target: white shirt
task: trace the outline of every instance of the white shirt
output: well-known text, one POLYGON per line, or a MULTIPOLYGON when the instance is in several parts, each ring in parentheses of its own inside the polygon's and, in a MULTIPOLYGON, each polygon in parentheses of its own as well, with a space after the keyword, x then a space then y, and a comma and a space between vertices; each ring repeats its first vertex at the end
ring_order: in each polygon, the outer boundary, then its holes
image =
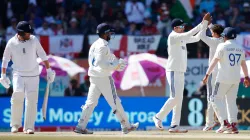
MULTIPOLYGON (((201 40, 205 42, 209 47, 209 65, 214 57, 217 47, 219 44, 224 42, 223 38, 218 38, 210 37, 206 36, 206 28, 204 28, 201 32, 201 40)), ((213 71, 217 72, 216 71, 218 70, 218 66, 216 66, 213 71)))
POLYGON ((174 31, 171 32, 168 38, 168 52, 169 56, 167 62, 166 71, 171 71, 186 72, 187 66, 187 51, 186 44, 196 42, 200 40, 200 32, 199 34, 198 32, 205 27, 207 27, 208 21, 204 21, 204 22, 200 24, 191 30, 185 33, 177 33, 174 31), (192 36, 196 34, 197 33, 198 33, 196 36, 192 36))
POLYGON ((130 1, 128 1, 125 6, 125 13, 127 16, 127 18, 129 22, 142 23, 144 22, 144 16, 145 8, 142 2, 137 2, 134 4, 130 1))
POLYGON ((214 57, 219 59, 219 65, 218 74, 216 78, 216 82, 219 82, 227 84, 239 84, 240 80, 241 61, 244 60, 245 60, 245 54, 243 50, 235 41, 236 40, 228 40, 224 43, 219 44, 214 57))
POLYGON ((49 36, 54 35, 54 32, 49 28, 46 29, 46 30, 42 27, 40 27, 35 30, 36 35, 49 36))
POLYGON ((35 36, 31 35, 29 40, 22 42, 17 38, 17 34, 8 41, 8 42, 4 51, 3 57, 3 61, 9 62, 10 60, 11 59, 13 63, 12 67, 13 69, 13 73, 14 75, 27 76, 35 76, 39 75, 39 65, 37 61, 37 57, 39 57, 43 60, 42 61, 48 60, 46 54, 39 41, 35 36))
POLYGON ((111 72, 116 68, 118 60, 116 59, 115 55, 110 52, 110 48, 108 46, 108 42, 105 40, 101 38, 99 38, 92 44, 89 51, 89 55, 88 59, 89 67, 88 74, 89 76, 98 77, 106 77, 111 76, 111 72))

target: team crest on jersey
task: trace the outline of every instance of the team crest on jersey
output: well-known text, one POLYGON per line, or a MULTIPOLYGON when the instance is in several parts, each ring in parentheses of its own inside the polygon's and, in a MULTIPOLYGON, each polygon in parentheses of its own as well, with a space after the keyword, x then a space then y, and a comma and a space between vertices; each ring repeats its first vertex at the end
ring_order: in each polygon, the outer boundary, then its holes
POLYGON ((73 40, 69 38, 64 38, 60 40, 60 49, 64 49, 67 50, 71 48, 73 48, 73 40))

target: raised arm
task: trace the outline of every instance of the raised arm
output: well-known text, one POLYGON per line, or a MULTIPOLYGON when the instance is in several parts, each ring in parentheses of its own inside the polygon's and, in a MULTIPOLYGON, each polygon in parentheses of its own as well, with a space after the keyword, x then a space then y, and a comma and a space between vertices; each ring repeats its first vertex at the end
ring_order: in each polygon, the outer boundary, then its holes
POLYGON ((187 37, 187 38, 186 42, 189 43, 191 43, 198 42, 201 38, 202 31, 207 27, 208 21, 204 20, 202 24, 201 25, 201 31, 197 34, 195 36, 191 36, 187 37))

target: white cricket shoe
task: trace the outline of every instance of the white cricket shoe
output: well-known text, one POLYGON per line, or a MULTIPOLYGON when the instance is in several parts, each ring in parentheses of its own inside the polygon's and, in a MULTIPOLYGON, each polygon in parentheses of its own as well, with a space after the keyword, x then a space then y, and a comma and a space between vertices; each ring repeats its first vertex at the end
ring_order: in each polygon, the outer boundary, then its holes
POLYGON ((15 126, 12 126, 11 131, 13 133, 17 133, 19 128, 17 125, 13 125, 15 126))
POLYGON ((207 123, 203 129, 204 133, 205 131, 214 130, 212 129, 220 123, 215 123, 212 125, 207 125, 207 123))
POLYGON ((188 130, 178 127, 180 126, 175 125, 173 126, 169 129, 170 134, 171 133, 187 133, 188 131, 188 130))
POLYGON ((132 131, 135 131, 139 126, 139 122, 138 122, 134 124, 131 124, 131 127, 129 129, 125 127, 126 128, 122 128, 122 132, 123 134, 127 134, 132 131))
POLYGON ((224 119, 224 124, 220 126, 220 128, 216 130, 216 133, 222 133, 226 131, 230 131, 231 130, 231 126, 226 119, 225 121, 224 119))
POLYGON ((30 129, 28 129, 23 131, 25 132, 23 133, 28 134, 34 134, 34 130, 30 129))
POLYGON ((162 126, 162 121, 158 118, 155 116, 154 115, 153 120, 155 124, 155 127, 160 130, 163 131, 164 129, 163 124, 162 126))

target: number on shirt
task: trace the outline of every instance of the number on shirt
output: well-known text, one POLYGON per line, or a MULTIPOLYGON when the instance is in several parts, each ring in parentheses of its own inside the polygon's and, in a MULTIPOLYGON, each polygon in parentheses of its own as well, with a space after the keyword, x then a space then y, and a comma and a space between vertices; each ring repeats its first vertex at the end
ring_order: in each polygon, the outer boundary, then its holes
POLYGON ((230 65, 233 66, 237 63, 237 66, 240 59, 241 55, 242 54, 236 54, 230 53, 229 55, 230 65))

